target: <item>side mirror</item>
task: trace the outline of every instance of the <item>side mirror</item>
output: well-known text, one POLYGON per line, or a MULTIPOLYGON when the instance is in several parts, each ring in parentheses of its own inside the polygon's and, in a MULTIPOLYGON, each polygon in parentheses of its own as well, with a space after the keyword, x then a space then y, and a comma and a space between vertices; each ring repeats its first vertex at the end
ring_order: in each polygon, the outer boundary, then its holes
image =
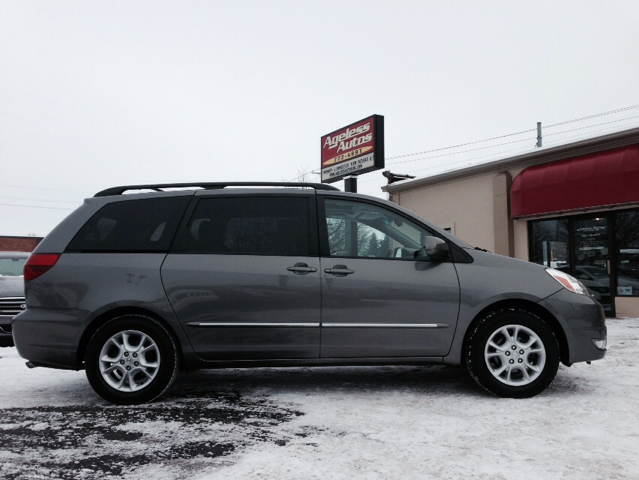
POLYGON ((449 247, 447 243, 443 240, 437 237, 430 236, 426 238, 426 242, 424 247, 425 251, 429 258, 435 261, 442 261, 446 259, 449 254, 449 247))

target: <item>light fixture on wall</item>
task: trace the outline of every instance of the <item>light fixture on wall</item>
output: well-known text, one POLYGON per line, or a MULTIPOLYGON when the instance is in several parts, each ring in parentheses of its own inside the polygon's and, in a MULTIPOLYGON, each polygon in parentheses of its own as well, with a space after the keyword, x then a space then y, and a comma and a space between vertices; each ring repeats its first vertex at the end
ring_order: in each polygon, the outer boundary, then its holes
POLYGON ((388 185, 389 185, 395 182, 415 178, 415 176, 412 176, 404 174, 394 174, 388 170, 382 172, 382 175, 388 179, 388 185))

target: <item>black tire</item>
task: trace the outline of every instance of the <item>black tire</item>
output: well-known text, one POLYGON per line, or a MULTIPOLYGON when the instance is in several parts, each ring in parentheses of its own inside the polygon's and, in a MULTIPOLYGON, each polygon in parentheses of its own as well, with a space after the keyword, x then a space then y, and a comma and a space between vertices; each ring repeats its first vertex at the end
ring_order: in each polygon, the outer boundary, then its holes
POLYGON ((559 346, 555 335, 545 322, 535 315, 527 311, 515 309, 502 309, 490 313, 480 320, 473 329, 468 343, 467 366, 471 375, 479 385, 496 396, 510 398, 530 398, 542 392, 553 382, 557 372, 560 356, 559 346))
POLYGON ((152 401, 160 396, 171 386, 177 375, 179 368, 178 352, 174 340, 164 326, 155 319, 140 315, 126 315, 111 320, 97 330, 89 342, 85 358, 86 374, 89 381, 96 393, 109 402, 120 405, 134 405, 152 401))

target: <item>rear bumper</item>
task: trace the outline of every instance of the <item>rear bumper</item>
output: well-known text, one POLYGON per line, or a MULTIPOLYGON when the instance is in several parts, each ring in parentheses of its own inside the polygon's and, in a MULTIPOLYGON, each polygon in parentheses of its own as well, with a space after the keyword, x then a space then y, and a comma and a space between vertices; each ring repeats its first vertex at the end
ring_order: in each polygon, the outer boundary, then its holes
POLYGON ((601 359, 606 355, 606 350, 597 347, 593 341, 607 340, 607 328, 605 324, 605 315, 602 306, 590 297, 576 294, 564 289, 541 301, 540 304, 552 313, 562 325, 565 335, 568 349, 567 364, 601 359))
POLYGON ((28 308, 24 312, 15 317, 12 325, 14 341, 19 355, 37 365, 65 369, 81 369, 77 362, 77 352, 84 324, 91 313, 81 310, 69 309, 59 310, 32 308, 28 308))

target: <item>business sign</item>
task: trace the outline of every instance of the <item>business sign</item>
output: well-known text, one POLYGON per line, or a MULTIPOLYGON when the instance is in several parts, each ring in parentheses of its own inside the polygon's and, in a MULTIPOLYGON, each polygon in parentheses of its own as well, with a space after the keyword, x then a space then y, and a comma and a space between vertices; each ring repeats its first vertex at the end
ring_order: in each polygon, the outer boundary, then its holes
POLYGON ((374 115, 321 137, 321 182, 326 183, 332 183, 351 175, 357 175, 384 168, 384 127, 383 123, 384 117, 379 115, 374 115))

